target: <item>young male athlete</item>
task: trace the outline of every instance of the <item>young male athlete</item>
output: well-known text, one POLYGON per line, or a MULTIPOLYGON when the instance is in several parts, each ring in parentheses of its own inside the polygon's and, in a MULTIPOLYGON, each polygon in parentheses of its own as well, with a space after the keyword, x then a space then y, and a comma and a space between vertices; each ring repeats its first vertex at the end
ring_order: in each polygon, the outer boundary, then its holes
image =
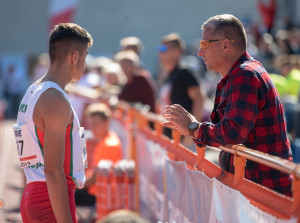
POLYGON ((84 139, 79 122, 75 113, 64 90, 65 86, 72 81, 76 81, 80 79, 86 65, 86 57, 88 54, 88 48, 92 46, 93 40, 91 36, 86 30, 75 24, 71 23, 61 23, 52 30, 50 36, 49 47, 50 67, 48 71, 45 75, 30 86, 22 100, 18 113, 17 123, 14 127, 21 167, 23 168, 26 176, 27 184, 23 194, 20 207, 22 218, 24 223, 33 222, 61 222, 66 223, 73 222, 77 222, 74 197, 75 187, 81 188, 84 184, 85 180, 84 170, 86 165, 85 161, 86 153, 84 139))

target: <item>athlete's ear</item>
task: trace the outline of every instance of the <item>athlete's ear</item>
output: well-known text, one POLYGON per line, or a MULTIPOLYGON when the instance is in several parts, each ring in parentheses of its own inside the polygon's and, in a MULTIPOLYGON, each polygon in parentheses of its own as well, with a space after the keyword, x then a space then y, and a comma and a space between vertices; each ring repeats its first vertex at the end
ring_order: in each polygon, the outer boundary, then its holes
POLYGON ((72 63, 76 65, 78 63, 79 57, 79 52, 78 51, 74 51, 72 54, 72 63))

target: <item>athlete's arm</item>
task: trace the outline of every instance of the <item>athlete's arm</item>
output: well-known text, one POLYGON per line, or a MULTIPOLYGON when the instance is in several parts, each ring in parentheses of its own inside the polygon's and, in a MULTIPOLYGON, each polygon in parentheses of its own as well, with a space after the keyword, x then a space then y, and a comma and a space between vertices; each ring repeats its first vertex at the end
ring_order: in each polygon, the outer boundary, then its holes
POLYGON ((72 222, 71 214, 69 204, 67 184, 63 166, 65 155, 65 139, 66 129, 71 120, 72 112, 70 105, 65 98, 63 94, 55 89, 49 89, 41 95, 36 105, 33 117, 36 125, 45 133, 44 138, 44 169, 51 205, 55 215, 56 221, 60 223, 72 222))

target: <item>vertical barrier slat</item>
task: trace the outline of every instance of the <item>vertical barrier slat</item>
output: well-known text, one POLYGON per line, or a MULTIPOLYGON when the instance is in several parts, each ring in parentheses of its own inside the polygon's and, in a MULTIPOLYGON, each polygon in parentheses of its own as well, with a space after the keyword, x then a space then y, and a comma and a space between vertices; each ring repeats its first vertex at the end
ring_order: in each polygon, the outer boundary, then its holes
MULTIPOLYGON (((131 131, 132 137, 131 135, 132 144, 134 144, 132 147, 132 158, 135 162, 134 181, 135 179, 135 203, 136 211, 139 212, 140 210, 139 190, 139 174, 138 167, 139 167, 137 151, 136 144, 136 136, 135 131, 134 129, 131 131)), ((142 121, 140 120, 141 116, 138 113, 133 107, 132 109, 131 107, 130 112, 131 120, 130 118, 132 128, 134 128, 133 125, 134 127, 134 117, 137 117, 138 124, 137 122, 138 127, 140 127, 142 121)))
MULTIPOLYGON (((172 141, 172 145, 175 149, 175 151, 178 146, 180 142, 181 136, 179 132, 178 131, 173 129, 172 132, 172 136, 173 140, 172 141)), ((177 160, 175 154, 176 153, 172 153, 168 151, 167 153, 169 158, 172 160, 176 161, 177 160)))
POLYGON ((197 169, 200 169, 203 173, 203 169, 201 167, 201 165, 200 165, 203 160, 204 160, 205 156, 205 147, 198 147, 196 148, 197 150, 197 161, 196 165, 197 169))
POLYGON ((234 185, 236 185, 242 181, 242 180, 245 176, 245 170, 246 162, 246 158, 238 156, 239 155, 235 155, 234 158, 234 166, 235 170, 234 175, 234 185))
POLYGON ((293 178, 292 185, 293 201, 293 212, 294 216, 298 217, 298 222, 300 222, 300 179, 295 178, 294 180, 293 178))

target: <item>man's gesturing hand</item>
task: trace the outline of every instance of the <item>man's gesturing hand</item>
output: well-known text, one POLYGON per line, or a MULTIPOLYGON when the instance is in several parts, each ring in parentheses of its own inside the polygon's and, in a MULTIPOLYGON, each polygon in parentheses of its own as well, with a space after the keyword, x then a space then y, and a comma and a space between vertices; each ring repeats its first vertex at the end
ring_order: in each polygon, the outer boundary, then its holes
POLYGON ((187 136, 189 135, 188 127, 191 122, 197 122, 196 118, 191 114, 188 112, 181 106, 177 104, 175 104, 170 106, 168 105, 164 107, 164 117, 166 120, 167 121, 163 123, 163 125, 170 128, 175 129, 180 132, 180 134, 187 136))

